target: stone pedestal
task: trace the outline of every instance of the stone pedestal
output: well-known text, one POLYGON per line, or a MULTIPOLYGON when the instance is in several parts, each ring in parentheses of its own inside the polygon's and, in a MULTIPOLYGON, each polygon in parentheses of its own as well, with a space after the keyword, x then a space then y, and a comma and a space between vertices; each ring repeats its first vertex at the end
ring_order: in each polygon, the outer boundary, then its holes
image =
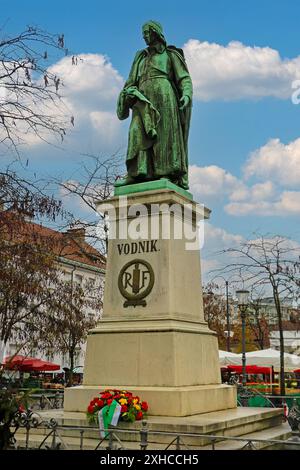
POLYGON ((124 192, 131 191, 128 195, 122 194, 107 201, 105 207, 99 203, 99 211, 108 210, 112 224, 110 233, 115 236, 109 242, 104 298, 104 313, 98 327, 91 331, 88 337, 83 386, 65 390, 65 411, 85 411, 91 398, 97 395, 101 389, 108 388, 127 389, 149 402, 151 415, 171 416, 188 416, 211 411, 223 410, 236 407, 236 387, 221 385, 217 338, 204 321, 199 251, 190 237, 197 228, 197 214, 206 219, 210 211, 190 200, 192 195, 161 179, 150 186, 146 183, 124 188, 124 192), (136 238, 139 232, 142 238, 136 238))

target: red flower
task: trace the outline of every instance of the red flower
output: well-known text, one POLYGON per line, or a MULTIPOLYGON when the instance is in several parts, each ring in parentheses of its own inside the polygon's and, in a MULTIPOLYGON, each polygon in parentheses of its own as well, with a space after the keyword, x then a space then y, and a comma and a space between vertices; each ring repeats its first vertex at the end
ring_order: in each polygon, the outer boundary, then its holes
POLYGON ((144 402, 141 403, 141 407, 143 411, 147 411, 148 409, 148 403, 144 401, 144 402))
POLYGON ((109 389, 105 389, 99 392, 99 395, 91 400, 87 409, 87 417, 90 422, 95 422, 97 419, 97 415, 99 411, 106 405, 110 406, 113 400, 117 400, 121 406, 121 420, 127 421, 131 417, 138 421, 142 420, 148 410, 148 403, 145 401, 141 401, 140 397, 136 396, 132 393, 126 390, 109 389), (126 398, 128 403, 121 405, 120 401, 122 397, 122 399, 126 398), (128 417, 127 413, 131 413, 133 414, 128 417))
POLYGON ((107 392, 103 392, 105 393, 102 393, 101 398, 104 399, 108 399, 112 398, 112 397, 111 393, 107 392))
POLYGON ((94 406, 90 404, 88 407, 88 413, 92 414, 94 411, 94 406))

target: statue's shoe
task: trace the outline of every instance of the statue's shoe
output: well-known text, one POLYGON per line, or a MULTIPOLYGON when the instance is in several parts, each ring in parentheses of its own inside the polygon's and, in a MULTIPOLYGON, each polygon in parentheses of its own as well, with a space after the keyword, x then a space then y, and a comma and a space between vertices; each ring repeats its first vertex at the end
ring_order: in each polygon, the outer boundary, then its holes
POLYGON ((115 187, 126 186, 124 185, 134 184, 135 182, 135 181, 132 177, 128 176, 125 178, 121 178, 115 181, 114 186, 115 187))
POLYGON ((159 179, 166 179, 180 187, 184 189, 184 190, 188 190, 189 189, 189 185, 188 184, 181 181, 182 180, 177 180, 173 181, 167 177, 163 177, 159 179))

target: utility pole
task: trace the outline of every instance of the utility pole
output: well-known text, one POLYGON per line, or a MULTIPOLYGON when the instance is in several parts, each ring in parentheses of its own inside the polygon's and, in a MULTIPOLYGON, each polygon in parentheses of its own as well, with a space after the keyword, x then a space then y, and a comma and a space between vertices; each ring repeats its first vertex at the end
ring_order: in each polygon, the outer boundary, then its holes
POLYGON ((230 352, 230 323, 229 304, 229 291, 228 286, 229 288, 229 283, 226 279, 225 283, 226 289, 226 312, 227 330, 227 351, 230 352))

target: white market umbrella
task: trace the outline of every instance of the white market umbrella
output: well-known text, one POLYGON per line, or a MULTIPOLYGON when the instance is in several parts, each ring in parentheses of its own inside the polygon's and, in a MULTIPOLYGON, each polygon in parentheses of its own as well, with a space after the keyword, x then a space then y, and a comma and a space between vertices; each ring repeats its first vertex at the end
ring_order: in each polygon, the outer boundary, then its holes
MULTIPOLYGON (((246 353, 246 365, 253 365, 270 367, 273 366, 275 370, 280 370, 280 351, 269 348, 269 349, 254 351, 246 353)), ((294 354, 284 353, 284 365, 286 370, 292 370, 296 369, 300 367, 300 357, 294 354)), ((242 354, 238 354, 239 358, 239 364, 242 364, 242 354)))
POLYGON ((224 365, 222 366, 229 365, 236 365, 240 363, 240 360, 239 355, 231 352, 220 350, 219 351, 219 359, 220 365, 224 365))

